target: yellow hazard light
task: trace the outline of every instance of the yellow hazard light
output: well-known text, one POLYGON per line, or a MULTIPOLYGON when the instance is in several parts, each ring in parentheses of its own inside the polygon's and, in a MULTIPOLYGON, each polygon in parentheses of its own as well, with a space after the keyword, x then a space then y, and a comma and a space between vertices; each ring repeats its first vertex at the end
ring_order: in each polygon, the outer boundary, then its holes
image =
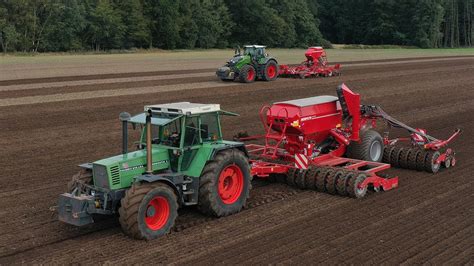
POLYGON ((336 125, 336 128, 341 128, 342 126, 340 123, 336 125))
POLYGON ((291 125, 293 127, 300 127, 299 121, 297 120, 296 120, 292 122, 291 125))

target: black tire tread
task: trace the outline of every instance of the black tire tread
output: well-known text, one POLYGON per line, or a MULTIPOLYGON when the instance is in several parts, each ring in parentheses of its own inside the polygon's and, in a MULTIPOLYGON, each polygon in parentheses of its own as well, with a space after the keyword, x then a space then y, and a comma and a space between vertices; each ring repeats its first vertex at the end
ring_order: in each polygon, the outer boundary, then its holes
POLYGON ((250 83, 255 81, 256 77, 252 80, 248 80, 248 71, 251 69, 253 69, 255 73, 255 77, 256 75, 256 71, 254 67, 250 65, 244 65, 240 70, 238 78, 241 83, 250 83))
POLYGON ((245 204, 251 188, 251 180, 250 169, 248 163, 248 159, 243 152, 237 149, 226 149, 217 153, 213 160, 207 163, 202 172, 200 179, 198 202, 198 208, 202 213, 219 217, 227 216, 228 215, 239 212, 245 204), (245 179, 245 172, 249 178, 246 180, 247 184, 247 190, 242 192, 244 194, 243 204, 238 208, 233 210, 221 208, 217 202, 219 197, 215 189, 219 173, 215 170, 221 168, 221 164, 231 158, 232 161, 236 158, 246 162, 246 169, 241 169, 244 174, 245 179))
MULTIPOLYGON (((121 206, 119 209, 119 220, 122 229, 125 234, 133 238, 138 239, 150 239, 141 232, 139 228, 138 223, 139 208, 141 203, 143 199, 150 191, 159 187, 159 188, 167 191, 170 195, 174 195, 174 199, 176 206, 178 206, 177 199, 175 192, 169 186, 159 182, 153 183, 134 183, 126 192, 124 196, 121 201, 121 206)), ((174 227, 175 220, 173 220, 169 230, 174 227)), ((176 218, 177 214, 174 216, 176 218)))
POLYGON ((371 161, 369 153, 370 145, 375 139, 378 139, 382 145, 381 150, 382 153, 379 160, 380 162, 383 158, 383 153, 384 149, 383 144, 383 140, 381 136, 376 130, 369 129, 361 132, 360 142, 351 142, 347 149, 346 155, 350 158, 368 161, 371 161))

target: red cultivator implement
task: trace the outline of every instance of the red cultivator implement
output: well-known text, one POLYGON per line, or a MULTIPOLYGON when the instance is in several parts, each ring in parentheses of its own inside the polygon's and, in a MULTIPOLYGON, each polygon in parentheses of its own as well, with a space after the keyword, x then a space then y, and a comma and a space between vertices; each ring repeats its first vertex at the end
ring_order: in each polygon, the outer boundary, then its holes
POLYGON ((305 53, 306 60, 297 66, 280 65, 280 69, 279 74, 280 77, 297 77, 301 78, 316 77, 327 77, 340 75, 340 67, 339 63, 334 66, 329 66, 324 49, 321 47, 309 47, 305 53))
POLYGON ((360 95, 353 92, 343 84, 337 88, 337 96, 320 96, 275 103, 270 106, 265 106, 261 109, 260 116, 265 129, 265 135, 240 138, 241 141, 250 141, 261 140, 264 144, 255 143, 245 145, 251 158, 252 174, 259 177, 275 179, 302 188, 314 189, 330 193, 359 198, 364 197, 369 187, 375 191, 389 190, 398 186, 398 178, 380 174, 392 166, 437 172, 441 165, 447 168, 455 164, 455 152, 446 145, 460 133, 458 129, 449 139, 442 141, 427 135, 425 131, 413 129, 389 116, 379 107, 360 105, 360 95), (389 139, 386 132, 384 139, 375 129, 377 119, 382 119, 392 126, 406 129, 412 134, 410 139, 389 139), (411 140, 411 147, 399 147, 394 145, 404 140, 411 140))

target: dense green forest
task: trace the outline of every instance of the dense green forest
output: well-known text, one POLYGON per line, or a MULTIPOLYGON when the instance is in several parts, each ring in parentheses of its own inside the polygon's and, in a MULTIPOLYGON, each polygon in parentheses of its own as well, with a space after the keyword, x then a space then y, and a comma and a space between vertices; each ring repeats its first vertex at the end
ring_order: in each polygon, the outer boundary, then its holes
POLYGON ((270 0, 0 0, 0 49, 4 52, 20 51, 29 52, 102 50, 117 49, 148 48, 177 49, 230 47, 237 44, 254 43, 264 44, 273 47, 304 47, 310 45, 321 45, 328 46, 332 43, 351 44, 390 44, 416 46, 425 48, 473 46, 474 38, 474 0, 270 0))

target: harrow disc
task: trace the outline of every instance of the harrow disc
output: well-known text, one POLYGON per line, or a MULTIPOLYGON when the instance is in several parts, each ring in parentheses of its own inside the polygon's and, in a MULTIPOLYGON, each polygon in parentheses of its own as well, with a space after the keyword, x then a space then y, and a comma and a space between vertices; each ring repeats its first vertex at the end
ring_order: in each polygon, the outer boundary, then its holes
POLYGON ((366 195, 367 191, 367 187, 360 187, 360 186, 367 177, 366 175, 361 173, 362 174, 359 174, 355 175, 348 180, 348 184, 346 189, 349 196, 355 198, 362 198, 366 195))

